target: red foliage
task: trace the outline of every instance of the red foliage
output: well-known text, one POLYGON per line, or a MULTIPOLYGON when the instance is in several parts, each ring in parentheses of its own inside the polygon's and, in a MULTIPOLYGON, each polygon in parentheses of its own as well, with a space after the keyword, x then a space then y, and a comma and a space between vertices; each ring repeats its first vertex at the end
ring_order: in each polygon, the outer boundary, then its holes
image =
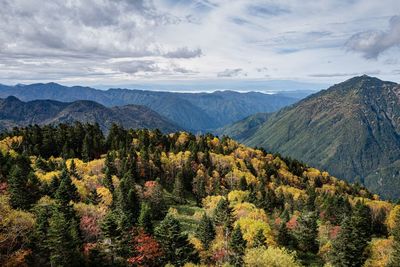
POLYGON ((295 229, 298 226, 297 217, 295 214, 286 224, 287 228, 291 230, 295 229))
POLYGON ((84 215, 81 217, 80 224, 80 228, 85 239, 89 241, 90 240, 96 240, 99 236, 101 232, 98 222, 98 218, 89 214, 88 215, 84 215))
POLYGON ((225 259, 227 259, 229 255, 229 251, 225 250, 227 249, 221 248, 223 249, 220 249, 214 252, 214 253, 212 257, 215 262, 217 262, 221 263, 225 261, 227 260, 225 259))
POLYGON ((89 255, 90 250, 91 250, 96 247, 96 243, 85 243, 83 246, 83 250, 85 255, 89 255))
POLYGON ((157 260, 162 256, 162 252, 160 246, 156 240, 151 236, 142 231, 140 231, 137 236, 134 237, 133 242, 134 242, 133 253, 135 255, 127 260, 130 265, 135 266, 143 266, 149 267, 154 266, 158 266, 157 260))
POLYGON ((329 233, 330 239, 335 239, 340 232, 341 228, 340 226, 334 226, 333 228, 332 226, 332 230, 331 228, 329 233))
POLYGON ((7 190, 8 188, 8 184, 4 182, 5 183, 0 183, 0 194, 4 194, 7 190))

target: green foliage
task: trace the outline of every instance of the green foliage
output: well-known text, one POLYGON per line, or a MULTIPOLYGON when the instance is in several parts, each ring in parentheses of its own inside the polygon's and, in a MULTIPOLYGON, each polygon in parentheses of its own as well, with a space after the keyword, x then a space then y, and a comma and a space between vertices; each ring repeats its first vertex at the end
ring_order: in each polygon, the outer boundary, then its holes
POLYGON ((76 186, 73 184, 71 178, 66 169, 65 167, 62 171, 60 178, 60 184, 55 194, 55 198, 60 205, 64 207, 70 205, 68 204, 72 201, 78 201, 79 197, 76 186))
POLYGON ((295 234, 298 246, 299 249, 304 252, 308 252, 317 253, 319 249, 318 238, 318 233, 317 216, 315 212, 304 212, 298 219, 298 225, 296 229, 296 233, 295 234))
POLYGON ((178 221, 169 215, 155 228, 155 235, 163 250, 164 256, 164 262, 173 264, 179 266, 181 266, 189 262, 198 262, 198 256, 192 245, 188 241, 188 236, 181 232, 181 227, 179 221, 178 221))
POLYGON ((29 164, 23 163, 27 161, 25 159, 21 159, 19 164, 13 166, 10 172, 9 179, 8 178, 10 197, 10 202, 12 207, 22 209, 28 209, 37 201, 39 194, 39 183, 36 176, 30 169, 29 164))
POLYGON ((80 266, 82 261, 81 248, 81 243, 77 221, 75 219, 67 218, 65 214, 61 210, 55 209, 49 221, 48 238, 48 246, 50 253, 50 262, 52 266, 80 266))
POLYGON ((141 205, 140 212, 139 216, 138 221, 139 226, 142 227, 145 232, 149 234, 153 233, 152 214, 150 206, 148 203, 142 202, 141 205))
POLYGON ((244 240, 242 232, 240 228, 241 227, 237 227, 233 230, 231 238, 229 242, 229 248, 231 252, 230 259, 230 263, 235 266, 242 266, 243 264, 243 256, 244 256, 247 243, 246 240, 244 240))
POLYGON ((198 227, 196 231, 196 235, 198 239, 202 242, 203 245, 206 250, 209 248, 210 244, 214 239, 216 234, 214 225, 211 219, 205 214, 204 214, 201 219, 198 227))

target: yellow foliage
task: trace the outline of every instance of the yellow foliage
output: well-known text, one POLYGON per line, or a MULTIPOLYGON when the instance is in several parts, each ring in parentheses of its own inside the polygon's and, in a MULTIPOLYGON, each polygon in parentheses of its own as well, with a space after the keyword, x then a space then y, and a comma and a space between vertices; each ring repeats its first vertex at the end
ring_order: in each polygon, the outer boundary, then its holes
POLYGON ((250 267, 300 267, 301 265, 296 261, 295 254, 283 248, 268 247, 267 249, 261 248, 255 248, 247 250, 244 259, 245 266, 250 267))
MULTIPOLYGON (((9 203, 9 197, 6 195, 0 195, 0 251, 8 252, 12 252, 18 249, 29 242, 29 238, 30 234, 34 227, 35 221, 33 214, 19 210, 12 209, 9 203)), ((11 255, 5 255, 1 256, 9 258, 7 257, 11 255)))
POLYGON ((202 242, 196 237, 192 234, 189 234, 188 239, 189 241, 194 247, 197 251, 202 251, 204 249, 203 246, 202 242))
POLYGON ((8 152, 11 154, 15 154, 15 151, 11 148, 14 146, 18 147, 19 146, 20 146, 23 140, 23 137, 21 136, 15 136, 11 137, 7 137, 1 140, 0 143, 0 152, 3 152, 1 153, 5 154, 8 152))
POLYGON ((39 170, 35 172, 35 174, 40 181, 49 184, 54 176, 59 177, 61 173, 60 171, 42 172, 44 171, 39 170))
POLYGON ((86 199, 88 197, 89 193, 89 192, 83 180, 79 180, 75 178, 72 178, 72 183, 76 186, 78 193, 81 198, 82 199, 86 199))
POLYGON ((103 205, 110 206, 112 203, 112 195, 108 188, 101 186, 96 189, 97 195, 98 193, 101 197, 101 202, 103 205))
POLYGON ((369 248, 368 246, 369 253, 369 257, 366 262, 365 261, 364 267, 386 267, 392 250, 392 240, 388 239, 373 239, 370 243, 369 248))
POLYGON ((249 193, 248 191, 234 190, 229 192, 228 197, 229 202, 233 205, 239 203, 245 202, 249 195, 249 193))
POLYGON ((282 191, 283 192, 285 196, 290 195, 288 194, 292 195, 294 200, 298 200, 300 198, 306 198, 307 195, 305 191, 297 188, 284 185, 282 185, 277 188, 278 191, 282 191))
POLYGON ((203 197, 202 204, 203 206, 206 210, 209 215, 212 214, 213 214, 214 210, 219 202, 219 201, 225 197, 219 195, 217 196, 208 196, 204 198, 203 197))
POLYGON ((180 132, 179 135, 179 136, 176 142, 177 145, 181 145, 186 144, 186 143, 189 139, 189 137, 188 133, 184 132, 180 132))
POLYGON ((273 245, 275 244, 273 238, 270 227, 267 222, 261 220, 249 218, 250 217, 241 217, 240 219, 235 222, 235 226, 239 226, 241 229, 243 234, 243 238, 246 240, 248 245, 252 246, 254 238, 256 235, 258 231, 262 230, 265 237, 267 241, 268 245, 273 245))
POLYGON ((390 212, 388 217, 387 220, 387 224, 389 228, 389 229, 393 229, 395 227, 396 223, 400 223, 400 222, 396 222, 396 216, 400 211, 400 205, 396 205, 390 212))
POLYGON ((257 184, 258 180, 253 174, 248 171, 244 171, 237 169, 239 168, 234 167, 230 172, 226 174, 225 179, 230 185, 231 188, 233 188, 240 180, 243 176, 246 180, 247 184, 257 184))

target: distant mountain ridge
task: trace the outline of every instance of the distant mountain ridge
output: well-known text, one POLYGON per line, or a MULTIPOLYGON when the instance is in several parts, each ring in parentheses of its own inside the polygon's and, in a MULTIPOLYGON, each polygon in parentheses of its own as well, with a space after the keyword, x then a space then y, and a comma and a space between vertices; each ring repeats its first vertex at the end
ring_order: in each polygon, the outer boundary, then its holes
POLYGON ((75 86, 71 87, 62 86, 56 83, 52 83, 42 84, 8 86, 4 85, 0 85, 0 97, 4 98, 10 96, 15 96, 24 101, 30 101, 40 99, 48 99, 66 102, 70 102, 80 100, 89 100, 97 102, 108 107, 125 105, 130 104, 143 105, 148 107, 188 130, 195 131, 205 131, 218 128, 230 123, 237 121, 255 113, 264 112, 274 112, 285 106, 295 103, 300 98, 295 98, 282 95, 270 95, 256 92, 242 93, 231 91, 219 91, 212 93, 179 93, 122 89, 99 90, 88 87, 75 86))
POLYGON ((164 132, 174 132, 182 129, 181 127, 172 122, 150 109, 144 106, 133 105, 119 106, 108 108, 100 104, 93 101, 82 100, 71 102, 62 102, 51 100, 37 100, 24 102, 13 96, 4 99, 0 99, 0 131, 12 128, 18 126, 26 126, 32 124, 44 125, 45 124, 71 123, 75 121, 94 123, 98 123, 103 131, 107 131, 113 123, 119 124, 127 128, 140 128, 159 129, 164 132))
POLYGON ((298 158, 314 166, 325 169, 337 177, 342 177, 352 182, 357 181, 363 183, 370 189, 388 198, 400 198, 400 192, 400 125, 400 85, 392 82, 387 82, 368 76, 361 76, 353 78, 310 96, 289 107, 284 108, 278 112, 268 115, 266 119, 253 123, 257 116, 252 116, 219 130, 219 134, 227 134, 248 145, 261 146, 270 151, 278 152, 291 157, 298 158))

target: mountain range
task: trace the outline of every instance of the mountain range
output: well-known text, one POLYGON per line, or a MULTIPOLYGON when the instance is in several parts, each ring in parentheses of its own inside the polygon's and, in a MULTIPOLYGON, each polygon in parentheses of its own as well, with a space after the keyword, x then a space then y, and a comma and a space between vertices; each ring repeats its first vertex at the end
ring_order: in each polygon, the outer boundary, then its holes
POLYGON ((267 94, 255 92, 242 93, 231 91, 218 91, 211 93, 181 93, 120 89, 99 90, 88 87, 75 86, 71 87, 64 86, 56 83, 39 84, 8 86, 4 85, 0 85, 0 97, 3 98, 10 96, 14 96, 24 101, 28 101, 40 99, 47 99, 68 102, 80 100, 89 100, 97 102, 108 107, 119 106, 131 104, 147 106, 158 113, 186 129, 195 132, 215 129, 242 119, 250 115, 260 112, 274 112, 285 106, 292 104, 299 100, 302 94, 297 94, 296 97, 289 97, 284 94, 267 94))
POLYGON ((217 133, 229 135, 248 145, 263 147, 269 151, 278 152, 299 159, 311 165, 327 170, 332 174, 352 182, 361 182, 374 192, 378 193, 387 198, 400 198, 400 191, 398 186, 400 178, 400 85, 392 82, 386 82, 366 75, 353 78, 312 95, 293 105, 271 114, 257 114, 221 129, 217 133))
POLYGON ((127 128, 140 128, 159 129, 164 132, 173 132, 183 129, 174 123, 150 109, 144 106, 134 105, 117 106, 109 108, 92 101, 82 100, 71 102, 62 102, 51 100, 37 100, 24 102, 15 97, 11 96, 4 99, 0 99, 0 131, 33 124, 43 125, 47 124, 70 123, 76 121, 91 123, 98 123, 103 131, 107 131, 114 122, 127 128))

